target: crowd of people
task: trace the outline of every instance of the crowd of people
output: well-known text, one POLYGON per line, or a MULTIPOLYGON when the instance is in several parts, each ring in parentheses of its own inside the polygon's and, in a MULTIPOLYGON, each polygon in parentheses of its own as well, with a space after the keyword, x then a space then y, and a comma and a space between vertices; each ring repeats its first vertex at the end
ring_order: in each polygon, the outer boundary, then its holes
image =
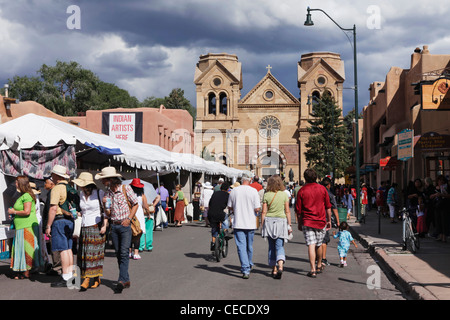
MULTIPOLYGON (((59 280, 51 283, 51 287, 66 287, 73 276, 74 256, 76 256, 76 264, 80 271, 82 280, 79 291, 85 291, 89 288, 97 288, 101 283, 107 237, 111 239, 116 256, 119 270, 119 276, 115 290, 116 294, 131 286, 128 270, 130 259, 139 260, 141 251, 153 251, 153 234, 156 209, 160 207, 165 211, 170 197, 178 203, 181 209, 185 197, 178 184, 175 194, 170 196, 163 183, 156 188, 157 194, 154 199, 147 199, 144 190, 144 185, 140 179, 136 178, 129 184, 123 184, 122 175, 113 167, 105 167, 94 177, 90 172, 81 172, 77 178, 71 181, 66 168, 60 165, 55 165, 50 176, 45 179, 44 188, 49 192, 41 209, 39 196, 41 192, 34 182, 30 182, 28 177, 21 175, 16 178, 15 185, 19 194, 14 204, 8 211, 11 227, 16 231, 12 242, 10 267, 15 279, 29 279, 32 272, 44 272, 49 275, 58 276, 59 280), (97 188, 96 180, 105 187, 101 189, 97 188)), ((175 210, 175 224, 183 220, 175 210)))
POLYGON ((329 231, 331 227, 340 228, 335 237, 340 239, 338 247, 341 258, 341 267, 346 266, 346 257, 350 244, 353 240, 347 231, 348 225, 339 223, 338 206, 337 198, 332 191, 330 178, 325 178, 321 183, 317 183, 317 176, 314 170, 309 169, 304 172, 305 182, 293 183, 285 183, 279 175, 274 175, 263 181, 257 176, 253 177, 249 174, 244 174, 240 182, 230 185, 220 180, 214 189, 222 192, 214 191, 210 183, 206 183, 200 193, 202 209, 206 211, 207 216, 212 228, 211 250, 214 249, 214 241, 217 236, 220 223, 224 224, 224 229, 232 226, 243 279, 248 279, 253 267, 253 245, 255 230, 261 229, 261 236, 267 240, 268 246, 268 265, 273 279, 281 279, 283 273, 286 256, 284 246, 292 237, 291 206, 295 211, 295 221, 305 237, 311 268, 307 275, 314 278, 329 264, 326 258, 327 245, 330 241, 329 231))
POLYGON ((399 190, 397 183, 382 182, 376 193, 374 202, 377 207, 380 214, 390 217, 392 224, 403 219, 400 215, 402 206, 406 208, 413 222, 414 227, 421 237, 428 236, 442 242, 447 242, 447 237, 450 236, 450 195, 448 187, 448 180, 444 175, 439 175, 436 179, 436 183, 429 177, 422 180, 418 178, 408 183, 406 190, 399 190), (401 195, 403 194, 403 202, 401 195))
MULTIPOLYGON (((100 286, 103 269, 106 239, 109 234, 116 255, 119 272, 115 292, 119 293, 131 285, 128 269, 130 259, 139 260, 141 251, 151 251, 153 247, 153 230, 162 226, 155 223, 155 214, 160 207, 164 213, 170 202, 176 202, 173 220, 174 226, 180 227, 185 219, 185 206, 188 202, 180 184, 175 187, 175 192, 171 195, 161 182, 157 187, 157 196, 153 199, 147 199, 144 190, 145 185, 137 177, 128 184, 123 184, 122 175, 113 167, 105 167, 94 177, 90 172, 82 172, 76 179, 70 180, 65 167, 56 164, 44 185, 48 192, 42 211, 37 186, 24 175, 17 176, 15 186, 20 195, 8 212, 13 227, 16 231, 11 250, 11 267, 15 279, 25 279, 30 277, 30 271, 42 270, 50 275, 60 275, 59 281, 52 283, 51 287, 65 287, 73 276, 74 255, 82 276, 81 291, 100 286), (105 187, 98 190, 96 181, 105 187)), ((339 221, 338 206, 346 207, 349 216, 355 206, 356 190, 351 186, 333 185, 327 176, 318 184, 315 170, 307 169, 303 175, 305 182, 286 184, 279 175, 273 175, 265 181, 245 173, 240 180, 232 185, 221 178, 214 188, 210 182, 196 184, 192 201, 196 201, 206 226, 211 228, 211 251, 221 228, 225 230, 227 239, 234 238, 241 267, 242 278, 248 279, 253 267, 253 245, 255 230, 261 229, 261 236, 267 240, 268 246, 267 262, 273 279, 281 279, 286 259, 284 246, 292 237, 292 224, 297 223, 305 238, 310 266, 309 277, 315 278, 329 264, 326 258, 327 246, 330 240, 329 229, 336 228, 338 232, 333 231, 333 238, 339 238, 338 249, 341 267, 347 266, 347 253, 351 244, 357 245, 348 230, 348 223, 339 221), (291 221, 291 207, 294 207, 295 222, 291 221)), ((430 178, 412 181, 406 190, 404 204, 411 215, 418 232, 422 235, 427 234, 444 243, 449 235, 450 223, 450 196, 447 179, 440 175, 435 186, 430 178)), ((377 207, 380 215, 390 216, 392 224, 401 219, 398 185, 383 182, 377 191, 363 183, 361 190, 361 212, 377 207)))

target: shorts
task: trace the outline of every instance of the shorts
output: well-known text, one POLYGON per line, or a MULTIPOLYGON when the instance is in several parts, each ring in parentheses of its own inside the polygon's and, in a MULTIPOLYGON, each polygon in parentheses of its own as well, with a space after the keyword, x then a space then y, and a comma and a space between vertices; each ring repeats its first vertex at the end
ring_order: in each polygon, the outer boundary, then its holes
POLYGON ((66 219, 60 219, 54 221, 51 228, 51 239, 52 251, 63 251, 67 250, 72 249, 73 241, 74 222, 70 220, 66 219))
POLYGON ((302 231, 303 231, 306 243, 307 246, 312 245, 321 246, 325 237, 326 231, 326 227, 322 229, 318 229, 305 226, 302 226, 302 231))

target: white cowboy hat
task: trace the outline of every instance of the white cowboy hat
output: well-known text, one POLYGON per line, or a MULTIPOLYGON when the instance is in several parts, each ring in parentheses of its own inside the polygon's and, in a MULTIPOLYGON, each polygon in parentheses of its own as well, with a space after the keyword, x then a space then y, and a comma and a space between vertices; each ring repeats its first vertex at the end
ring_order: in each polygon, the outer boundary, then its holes
POLYGON ((92 173, 87 172, 83 172, 81 173, 80 173, 79 177, 73 180, 73 183, 80 187, 84 187, 91 184, 95 184, 92 173))
POLYGON ((210 182, 206 182, 204 185, 205 188, 210 189, 212 188, 212 186, 210 182))
POLYGON ((56 174, 57 175, 66 179, 69 179, 70 177, 71 176, 67 175, 67 168, 61 165, 55 165, 53 168, 52 173, 56 174))
POLYGON ((123 176, 115 171, 117 170, 113 167, 106 167, 102 169, 101 172, 95 175, 95 180, 99 180, 107 178, 120 177, 122 177, 123 176))

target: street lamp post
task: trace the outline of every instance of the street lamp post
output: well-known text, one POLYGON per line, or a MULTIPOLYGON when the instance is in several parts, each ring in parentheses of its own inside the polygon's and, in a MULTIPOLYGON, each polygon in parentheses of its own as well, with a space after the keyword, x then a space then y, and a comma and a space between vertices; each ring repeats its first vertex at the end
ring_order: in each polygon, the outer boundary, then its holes
POLYGON ((359 165, 360 161, 359 138, 359 126, 358 119, 359 115, 358 102, 357 70, 357 62, 356 39, 356 27, 355 25, 350 29, 343 28, 322 9, 310 9, 308 6, 306 20, 304 24, 306 26, 313 26, 314 24, 311 18, 311 11, 319 11, 323 13, 332 21, 343 31, 353 31, 353 43, 354 77, 354 90, 355 98, 354 96, 355 104, 354 108, 355 116, 355 161, 356 183, 356 190, 355 213, 356 217, 359 222, 360 218, 360 176, 359 165))

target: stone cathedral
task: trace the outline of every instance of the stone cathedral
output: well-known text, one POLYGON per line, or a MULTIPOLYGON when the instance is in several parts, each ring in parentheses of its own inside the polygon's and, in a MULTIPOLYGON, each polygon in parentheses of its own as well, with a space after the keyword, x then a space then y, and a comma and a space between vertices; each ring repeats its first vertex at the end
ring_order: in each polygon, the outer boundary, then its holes
POLYGON ((223 53, 217 54, 212 53, 200 56, 195 70, 194 81, 196 88, 196 100, 197 114, 195 128, 195 154, 200 156, 205 152, 226 165, 244 170, 249 170, 260 177, 267 178, 275 173, 285 176, 285 181, 289 181, 289 173, 296 182, 303 179, 302 175, 307 166, 304 154, 309 135, 307 129, 312 105, 325 91, 329 91, 341 109, 342 117, 342 97, 343 83, 345 79, 344 64, 339 54, 328 52, 314 52, 302 55, 297 65, 297 80, 300 96, 297 97, 288 91, 274 76, 275 72, 268 65, 266 74, 243 98, 240 93, 243 88, 242 64, 236 55, 223 53))

